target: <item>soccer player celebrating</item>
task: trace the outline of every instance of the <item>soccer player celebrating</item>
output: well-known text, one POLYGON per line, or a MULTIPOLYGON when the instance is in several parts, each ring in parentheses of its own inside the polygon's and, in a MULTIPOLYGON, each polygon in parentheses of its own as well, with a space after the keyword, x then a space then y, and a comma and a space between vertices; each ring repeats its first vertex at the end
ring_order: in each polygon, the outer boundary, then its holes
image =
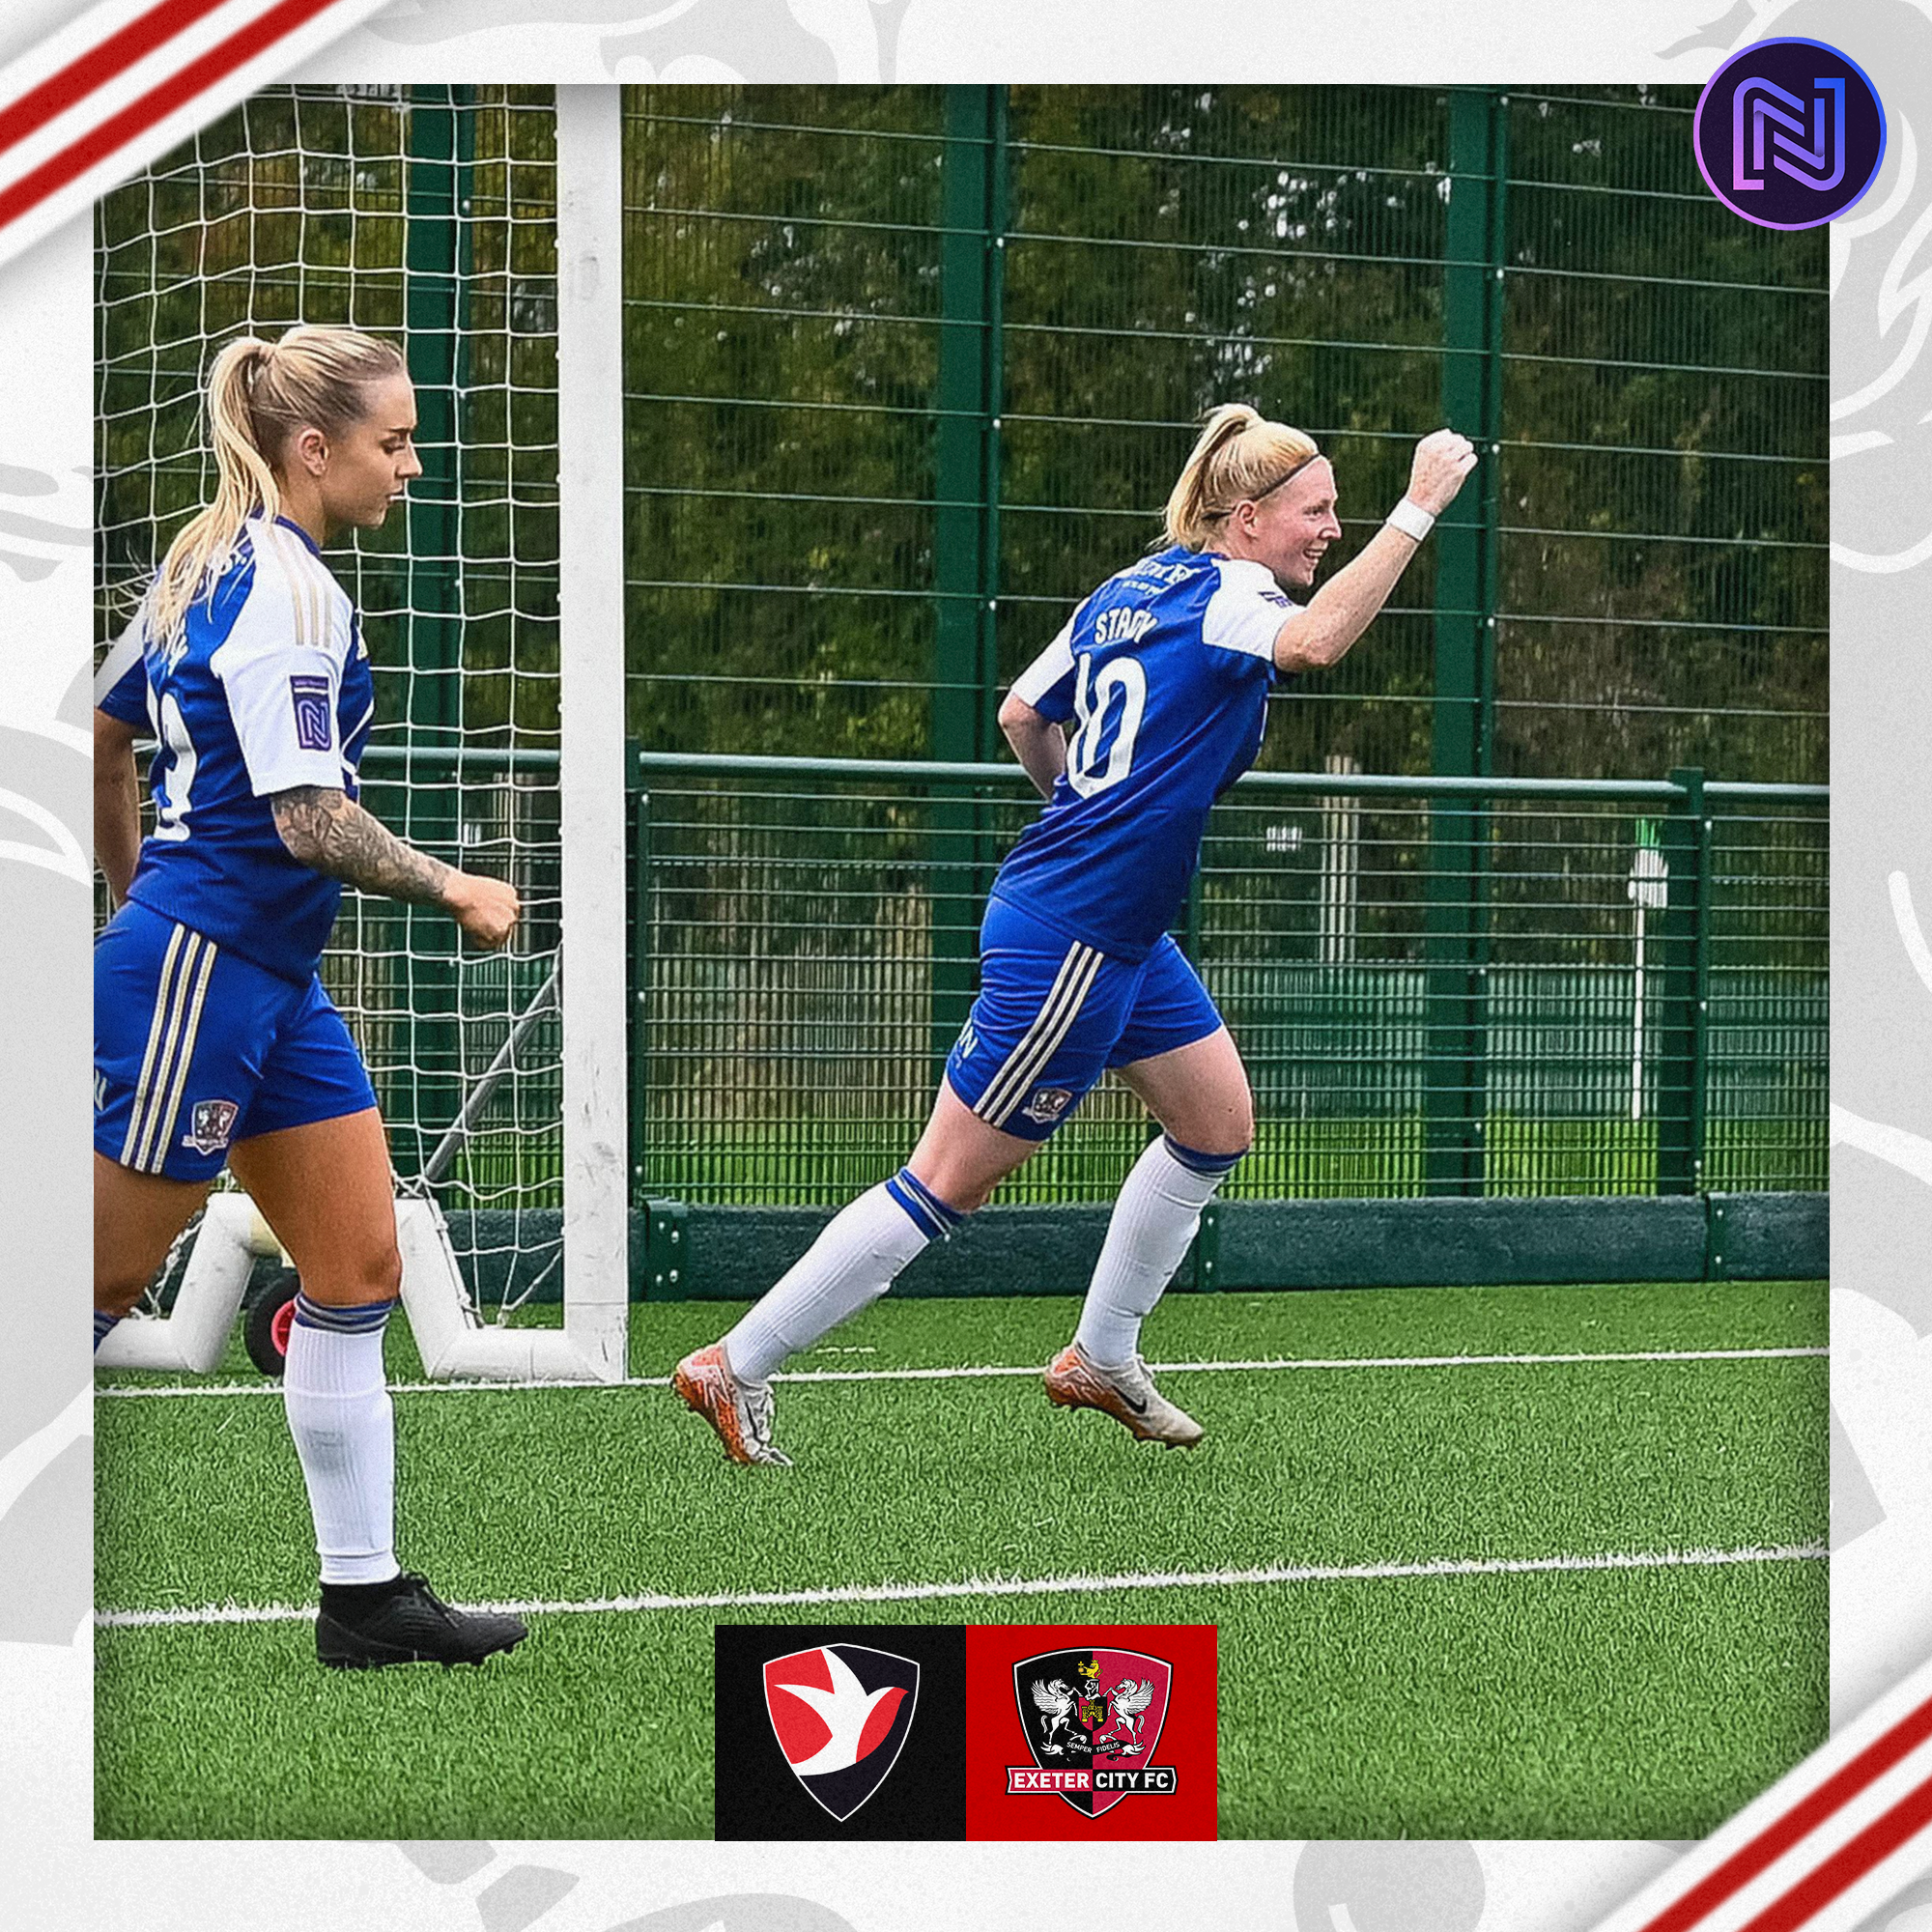
POLYGON ((329 1667, 478 1662, 526 1634, 515 1617, 452 1611, 393 1554, 394 1444, 382 1338, 402 1279, 386 1140, 366 1069, 316 973, 346 881, 371 893, 445 908, 478 944, 501 947, 519 922, 519 897, 508 884, 457 870, 397 839, 357 804, 357 766, 373 722, 373 673, 355 611, 319 554, 331 527, 378 528, 421 466, 414 449, 415 399, 403 358, 393 347, 349 328, 297 327, 273 343, 244 337, 216 355, 208 388, 218 494, 174 539, 131 628, 96 681, 96 843, 118 911, 96 944, 95 1347, 136 1301, 226 1161, 289 1253, 301 1278, 286 1356, 286 1411, 311 1501, 322 1576, 317 1655, 329 1667), (155 829, 140 840, 132 747, 150 728, 159 742, 151 776, 155 829))
POLYGON ((1140 1330, 1194 1237, 1202 1211, 1252 1140, 1252 1101, 1242 1063, 1211 999, 1167 931, 1185 901, 1211 805, 1250 766, 1262 743, 1267 691, 1276 673, 1321 670, 1338 663, 1381 609, 1407 562, 1477 462, 1469 441, 1444 429, 1416 445, 1407 493, 1356 558, 1310 596, 1323 552, 1340 534, 1333 470, 1306 434, 1230 404, 1208 419, 1166 505, 1167 548, 1133 562, 1100 585, 1012 686, 999 724, 1047 805, 1000 867, 981 927, 981 988, 952 1054, 930 1122, 906 1165, 836 1215, 810 1250, 722 1341, 679 1363, 672 1385, 742 1463, 785 1463, 772 1438, 771 1373, 879 1295, 932 1238, 945 1236, 1062 1124, 1106 1067, 1116 1068, 1162 1125, 1122 1186, 1072 1342, 1045 1372, 1046 1395, 1059 1406, 1101 1409, 1142 1439, 1191 1447, 1203 1429, 1155 1389, 1138 1351, 1140 1330))

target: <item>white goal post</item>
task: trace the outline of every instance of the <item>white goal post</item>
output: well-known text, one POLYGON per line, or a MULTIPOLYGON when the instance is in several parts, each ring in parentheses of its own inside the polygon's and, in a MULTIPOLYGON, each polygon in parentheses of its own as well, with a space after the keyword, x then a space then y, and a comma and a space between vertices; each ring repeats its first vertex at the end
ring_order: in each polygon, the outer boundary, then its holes
POLYGON ((618 1380, 626 1374, 629 1308, 629 1208, 627 1002, 622 298, 622 116, 617 85, 557 88, 558 427, 562 890, 566 967, 562 974, 563 1244, 565 1321, 562 1332, 497 1330, 503 1343, 530 1354, 525 1374, 618 1380))
MULTIPOLYGON (((560 939, 554 979, 525 1012, 526 1022, 552 994, 560 1012, 562 1326, 544 1327, 483 1320, 432 1189, 450 1149, 485 1112, 490 1084, 514 1055, 524 1025, 518 1022, 428 1168, 396 1202, 405 1313, 430 1377, 603 1382, 622 1380, 628 1368, 629 1242, 625 741, 621 313, 622 202, 620 89, 611 85, 556 89, 556 281, 560 939)), ((170 1313, 122 1321, 98 1350, 97 1366, 204 1373, 218 1366, 256 1260, 281 1252, 245 1194, 212 1195, 185 1260, 170 1313)))

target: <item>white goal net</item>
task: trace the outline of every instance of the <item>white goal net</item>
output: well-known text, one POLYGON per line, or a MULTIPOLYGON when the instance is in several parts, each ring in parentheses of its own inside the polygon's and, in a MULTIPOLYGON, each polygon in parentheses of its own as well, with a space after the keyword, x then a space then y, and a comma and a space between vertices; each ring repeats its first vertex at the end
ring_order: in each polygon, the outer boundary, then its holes
MULTIPOLYGON (((98 570, 103 641, 181 525, 213 491, 200 398, 213 354, 237 333, 275 334, 295 322, 353 324, 403 346, 417 388, 422 476, 384 530, 340 545, 327 559, 361 612, 377 673, 377 722, 362 770, 363 803, 399 835, 447 861, 511 880, 524 897, 524 922, 506 952, 467 952, 447 915, 350 892, 322 973, 368 1065, 386 1120, 402 1197, 402 1225, 411 1322, 433 1373, 618 1375, 623 1369, 622 706, 615 705, 615 796, 587 800, 569 829, 600 842, 583 863, 618 882, 606 935, 565 936, 564 713, 591 730, 604 699, 566 694, 573 647, 585 681, 596 677, 594 586, 564 585, 559 496, 559 337, 598 328, 594 288, 559 302, 559 113, 552 88, 297 89, 265 92, 103 200, 97 213, 98 570), (566 1054, 579 979, 603 1008, 582 1051, 618 1064, 587 1103, 566 1054), (572 1139, 587 1133, 620 1152, 612 1174, 579 1157, 598 1200, 574 1195, 572 1139)), ((581 124, 575 152, 588 176, 617 173, 614 102, 608 135, 581 124)), ((102 1365, 147 1348, 133 1322, 110 1338, 102 1365)), ((593 742, 572 756, 590 780, 608 767, 593 742)))

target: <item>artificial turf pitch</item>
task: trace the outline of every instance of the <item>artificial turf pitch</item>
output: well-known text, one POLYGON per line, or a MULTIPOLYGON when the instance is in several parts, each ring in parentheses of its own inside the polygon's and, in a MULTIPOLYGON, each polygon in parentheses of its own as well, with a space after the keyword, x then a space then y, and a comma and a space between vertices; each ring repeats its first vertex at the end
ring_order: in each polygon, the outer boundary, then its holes
MULTIPOLYGON (((1779 1358, 1168 1371, 1159 1379, 1209 1431, 1191 1455, 1136 1443, 1106 1418, 1052 1409, 1033 1375, 781 1383, 777 1431, 796 1468, 736 1469, 665 1387, 399 1392, 400 1552, 453 1601, 568 1605, 627 1598, 725 1598, 722 1605, 533 1611, 526 1644, 479 1670, 321 1671, 305 1620, 97 1628, 97 1831, 100 1836, 704 1837, 711 1832, 711 1631, 715 1621, 1218 1624, 1220 1832, 1236 1837, 1690 1837, 1703 1835, 1824 1738, 1827 1704, 1827 1373, 1817 1353, 1779 1358), (1235 1581, 1227 1573, 1753 1550, 1781 1556, 1721 1564, 1235 1581), (846 1587, 988 1584, 1003 1591, 779 1605, 731 1600, 846 1587)), ((1822 1283, 1173 1295, 1147 1330, 1149 1359, 1165 1364, 1823 1348, 1822 1283)), ((313 1604, 307 1507, 275 1394, 218 1394, 106 1399, 97 1405, 97 1598, 104 1612, 313 1604)), ((853 1372, 1043 1364, 1072 1328, 1072 1300, 884 1301, 793 1368, 853 1372)), ((633 1374, 654 1378, 736 1318, 732 1307, 680 1304, 634 1310, 633 1374)), ((392 1380, 418 1375, 402 1323, 388 1343, 392 1380)), ((263 1385, 238 1354, 208 1384, 263 1385)), ((116 1375, 101 1389, 171 1386, 171 1378, 116 1375)))

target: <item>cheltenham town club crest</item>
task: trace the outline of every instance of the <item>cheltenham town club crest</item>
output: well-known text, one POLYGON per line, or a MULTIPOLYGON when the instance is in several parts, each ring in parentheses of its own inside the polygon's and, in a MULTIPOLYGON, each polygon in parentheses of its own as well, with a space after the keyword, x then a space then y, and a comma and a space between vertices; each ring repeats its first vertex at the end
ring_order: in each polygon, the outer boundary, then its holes
POLYGON ((1107 1647, 1050 1652, 1024 1660, 1013 1666, 1014 1690, 1021 1725, 1034 1757, 1031 1766, 1008 1766, 1008 1794, 1057 1795, 1085 1815, 1095 1818, 1128 1796, 1168 1796, 1177 1790, 1176 1769, 1152 1762, 1170 1702, 1173 1672, 1168 1662, 1142 1653, 1107 1647))
POLYGON ((800 1651, 765 1662, 762 1674, 766 1710, 781 1752, 804 1790, 836 1820, 846 1821, 878 1790, 897 1760, 913 1722, 920 1677, 919 1662, 866 1646, 839 1642, 800 1651))

